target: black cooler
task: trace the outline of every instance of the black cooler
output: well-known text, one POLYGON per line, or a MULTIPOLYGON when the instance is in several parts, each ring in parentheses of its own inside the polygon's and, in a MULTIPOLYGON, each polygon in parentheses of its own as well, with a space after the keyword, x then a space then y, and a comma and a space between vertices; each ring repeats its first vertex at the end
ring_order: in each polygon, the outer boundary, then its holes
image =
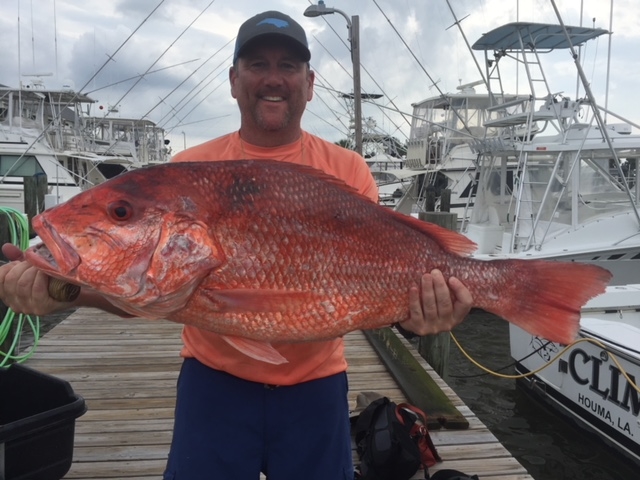
POLYGON ((84 399, 74 393, 68 382, 15 363, 7 369, 0 369, 0 480, 59 480, 67 473, 71 466, 74 442, 75 419, 84 414, 86 410, 84 399))

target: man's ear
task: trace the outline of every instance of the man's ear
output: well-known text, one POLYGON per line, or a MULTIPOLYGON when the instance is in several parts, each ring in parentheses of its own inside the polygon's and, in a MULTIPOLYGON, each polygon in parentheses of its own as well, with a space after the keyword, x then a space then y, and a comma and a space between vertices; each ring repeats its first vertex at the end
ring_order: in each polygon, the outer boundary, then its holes
POLYGON ((234 99, 236 99, 235 85, 237 77, 237 73, 234 65, 229 70, 229 79, 231 90, 231 94, 234 99))
POLYGON ((314 89, 313 90, 315 78, 315 72, 312 70, 310 70, 308 76, 308 86, 307 97, 307 101, 311 101, 313 97, 314 89))

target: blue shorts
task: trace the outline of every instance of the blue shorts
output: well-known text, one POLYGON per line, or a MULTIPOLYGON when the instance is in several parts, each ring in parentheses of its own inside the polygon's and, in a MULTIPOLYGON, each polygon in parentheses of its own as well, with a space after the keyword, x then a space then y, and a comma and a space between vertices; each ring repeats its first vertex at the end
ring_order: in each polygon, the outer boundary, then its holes
POLYGON ((258 480, 262 471, 269 480, 354 480, 347 393, 348 389, 346 372, 292 386, 275 387, 244 380, 223 372, 211 369, 193 358, 185 359, 179 376, 173 438, 164 480, 258 480))

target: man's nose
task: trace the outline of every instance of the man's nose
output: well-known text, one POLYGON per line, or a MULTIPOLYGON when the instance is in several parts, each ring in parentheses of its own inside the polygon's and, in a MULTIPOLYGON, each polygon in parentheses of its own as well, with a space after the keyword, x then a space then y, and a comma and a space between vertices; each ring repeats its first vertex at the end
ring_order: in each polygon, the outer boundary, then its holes
POLYGON ((264 80, 266 84, 273 85, 277 85, 281 84, 283 80, 283 76, 281 70, 276 66, 271 66, 266 70, 265 74, 265 78, 264 80))

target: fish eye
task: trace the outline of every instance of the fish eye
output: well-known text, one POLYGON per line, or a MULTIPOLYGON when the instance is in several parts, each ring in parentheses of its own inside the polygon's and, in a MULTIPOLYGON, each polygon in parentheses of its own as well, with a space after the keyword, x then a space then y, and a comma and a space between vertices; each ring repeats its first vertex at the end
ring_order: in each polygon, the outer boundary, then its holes
POLYGON ((133 212, 133 208, 128 202, 124 201, 118 201, 110 204, 107 208, 107 213, 113 220, 118 221, 123 221, 127 220, 132 216, 133 212))

